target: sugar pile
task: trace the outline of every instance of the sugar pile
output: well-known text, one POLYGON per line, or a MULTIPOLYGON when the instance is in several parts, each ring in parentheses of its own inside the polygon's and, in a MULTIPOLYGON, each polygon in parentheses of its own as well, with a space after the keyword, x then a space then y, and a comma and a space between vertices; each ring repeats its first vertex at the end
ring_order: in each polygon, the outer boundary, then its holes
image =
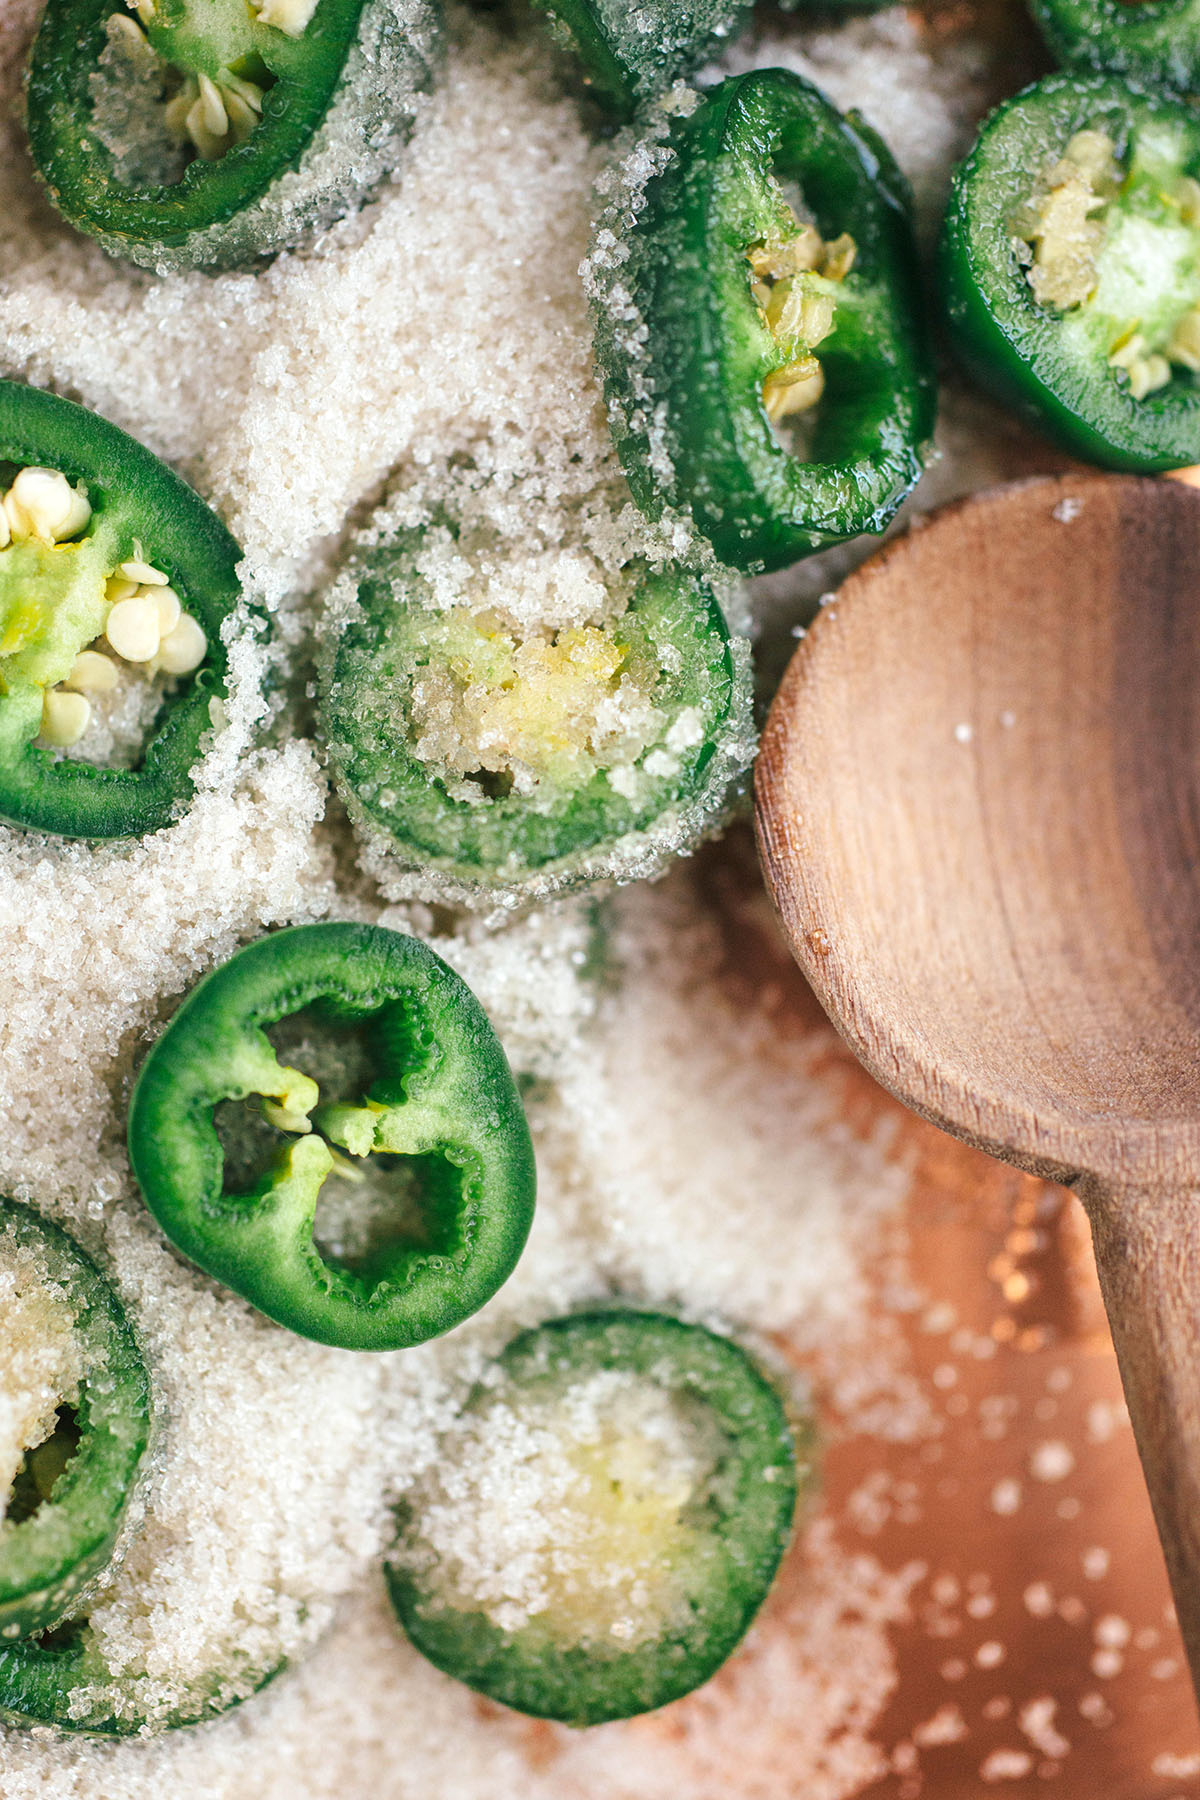
MULTIPOLYGON (((597 908, 575 903, 489 932, 380 902, 354 863, 312 747, 283 707, 305 684, 309 603, 348 529, 397 481, 434 492, 460 470, 482 520, 536 556, 583 543, 608 568, 645 543, 606 438, 578 269, 588 243, 591 187, 604 160, 536 41, 455 12, 447 73, 424 107, 400 178, 361 216, 332 229, 317 256, 285 255, 257 274, 155 278, 114 264, 54 218, 35 188, 12 109, 35 0, 0 0, 0 371, 82 399, 172 461, 219 511, 244 546, 246 590, 272 612, 297 681, 265 697, 267 654, 246 630, 235 638, 229 720, 205 760, 197 802, 179 826, 142 844, 94 849, 0 836, 0 1186, 62 1220, 110 1271, 148 1350, 162 1427, 144 1526, 91 1616, 109 1665, 139 1679, 151 1711, 165 1712, 213 1672, 265 1675, 286 1656, 297 1663, 260 1696, 209 1727, 111 1747, 11 1731, 0 1742, 0 1786, 7 1800, 135 1800, 180 1792, 215 1800, 316 1800, 349 1794, 470 1800, 679 1792, 698 1800, 736 1786, 737 1718, 718 1697, 698 1701, 706 1757, 677 1751, 654 1724, 609 1727, 557 1746, 552 1768, 532 1764, 522 1722, 486 1714, 400 1642, 379 1606, 375 1571, 396 1493, 430 1464, 437 1436, 485 1358, 519 1326, 615 1291, 751 1333, 786 1333, 801 1349, 854 1343, 869 1299, 868 1260, 904 1192, 885 1145, 840 1132, 815 1043, 779 1038, 768 1005, 730 992, 718 934, 686 872, 597 908), (431 936, 481 993, 530 1089, 541 1184, 539 1219, 517 1275, 481 1317, 437 1344, 387 1359, 322 1349, 276 1329, 170 1255, 132 1190, 120 1141, 128 1080, 144 1040, 195 977, 266 925, 330 916, 370 917, 431 936)), ((743 1676, 752 1718, 803 1718, 788 1744, 806 1765, 806 1800, 843 1800, 880 1771, 868 1733, 894 1679, 884 1626, 903 1612, 907 1584, 866 1557, 851 1564, 818 1529, 808 1541, 804 1603, 782 1597, 787 1639, 743 1676)), ((975 49, 930 54, 903 13, 760 42, 755 60, 802 57, 839 101, 858 100, 930 193, 977 106, 975 49)))

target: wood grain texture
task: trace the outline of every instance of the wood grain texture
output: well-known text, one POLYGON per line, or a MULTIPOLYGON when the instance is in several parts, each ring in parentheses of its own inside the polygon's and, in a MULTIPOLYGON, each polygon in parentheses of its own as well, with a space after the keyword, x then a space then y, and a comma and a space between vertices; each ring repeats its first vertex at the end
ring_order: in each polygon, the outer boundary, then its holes
POLYGON ((1090 474, 1019 483, 951 506, 853 574, 797 651, 769 717, 756 777, 760 855, 791 946, 831 1018, 872 1073, 910 1107, 959 1136, 1042 1176, 1076 1185, 1089 1208, 1106 1303, 1193 1669, 1200 1683, 1200 1016, 1200 494, 1178 484, 1090 474))

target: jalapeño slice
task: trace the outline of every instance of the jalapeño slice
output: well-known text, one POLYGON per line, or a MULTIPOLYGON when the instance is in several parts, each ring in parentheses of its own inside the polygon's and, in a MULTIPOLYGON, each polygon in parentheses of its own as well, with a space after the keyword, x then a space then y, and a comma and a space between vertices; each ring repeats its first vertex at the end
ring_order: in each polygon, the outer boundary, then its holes
POLYGON ((99 1650, 85 1615, 37 1636, 0 1645, 0 1723, 21 1726, 50 1726, 62 1732, 109 1738, 145 1737, 211 1720, 245 1701, 282 1671, 283 1663, 265 1674, 254 1672, 216 1674, 197 1684, 194 1698, 166 1714, 158 1707, 154 1679, 111 1669, 99 1650))
POLYGON ((731 637, 712 587, 683 568, 626 570, 622 586, 585 621, 558 621, 551 609, 537 620, 504 611, 494 581, 485 594, 473 594, 470 549, 458 561, 468 571, 450 600, 434 586, 422 557, 429 536, 415 530, 368 554, 349 575, 351 598, 329 657, 323 686, 322 729, 340 789, 369 846, 385 866, 414 872, 414 886, 435 897, 513 901, 587 883, 651 873, 670 852, 686 850, 722 819, 753 752, 747 645, 731 637))
POLYGON ((132 13, 118 0, 49 0, 33 50, 28 92, 28 127, 35 164, 53 202, 68 221, 120 256, 162 273, 183 268, 232 268, 302 243, 370 197, 397 162, 441 49, 437 0, 140 0, 132 13))
POLYGON ((863 532, 881 532, 921 473, 923 449, 932 432, 935 392, 928 338, 919 299, 907 188, 883 142, 855 115, 842 117, 815 87, 788 71, 768 69, 728 79, 634 152, 596 234, 588 267, 596 327, 596 347, 616 446, 638 506, 652 518, 668 510, 686 512, 723 562, 746 571, 777 568, 863 532))
POLYGON ((0 1200, 0 1289, 3 1293, 2 1328, 4 1406, 0 1411, 0 1468, 7 1494, 0 1530, 0 1640, 23 1638, 56 1625, 78 1607, 94 1578, 109 1566, 148 1441, 150 1426, 150 1388, 145 1364, 115 1293, 96 1267, 65 1232, 24 1205, 5 1199, 0 1200))
POLYGON ((1000 106, 985 123, 975 148, 955 174, 941 248, 942 285, 957 347, 977 378, 1076 455, 1113 469, 1148 473, 1200 462, 1200 128, 1193 110, 1172 98, 1144 93, 1115 77, 1055 74, 1000 106))
POLYGON ((447 1331, 482 1306, 513 1272, 532 1222, 536 1176, 528 1127, 512 1074, 484 1011, 461 979, 423 943, 391 931, 353 924, 299 926, 256 940, 204 979, 186 999, 146 1058, 133 1094, 128 1133, 131 1162, 145 1199, 167 1236, 193 1262, 281 1325, 317 1341, 353 1349, 387 1350, 410 1346, 447 1331))
POLYGON ((215 515, 182 480, 124 432, 75 404, 19 383, 0 381, 0 821, 65 836, 98 839, 146 835, 173 822, 193 793, 191 771, 211 722, 210 703, 224 692, 226 655, 220 630, 238 598, 238 547, 215 515), (112 720, 135 715, 127 757, 114 756, 112 720), (96 760, 89 760, 89 737, 96 738, 96 760))
POLYGON ((1200 87, 1200 4, 1195 0, 1078 0, 1031 0, 1031 9, 1052 52, 1060 63, 1077 70, 1122 75, 1150 89, 1165 88, 1193 96, 1200 87))
POLYGON ((809 1427, 794 1433, 779 1395, 743 1349, 701 1327, 656 1313, 604 1309, 553 1320, 511 1342, 446 1435, 438 1462, 401 1508, 399 1538, 387 1571, 392 1604, 410 1641, 436 1666, 489 1697, 522 1712, 582 1726, 630 1716, 676 1700, 710 1678, 740 1642, 767 1594, 792 1528, 798 1489, 814 1480, 809 1427))
POLYGON ((740 0, 641 0, 635 7, 626 0, 536 0, 552 17, 555 35, 571 46, 580 60, 587 85, 608 107, 620 114, 630 114, 638 104, 654 97, 730 40, 749 16, 749 7, 740 0))

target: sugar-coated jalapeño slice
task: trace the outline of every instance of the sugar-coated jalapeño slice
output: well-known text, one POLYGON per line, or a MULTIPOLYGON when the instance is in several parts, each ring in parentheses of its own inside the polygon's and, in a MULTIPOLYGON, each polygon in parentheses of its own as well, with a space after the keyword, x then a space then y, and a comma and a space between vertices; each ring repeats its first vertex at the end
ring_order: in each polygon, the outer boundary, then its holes
POLYGON ((919 296, 907 188, 883 142, 856 115, 842 117, 814 86, 786 70, 766 69, 731 78, 670 120, 628 158, 597 229, 588 266, 596 346, 616 446, 638 506, 653 518, 669 509, 687 513, 723 562, 744 570, 773 569, 863 532, 882 531, 919 476, 936 405, 931 353, 919 296))
POLYGON ((145 1364, 113 1288, 76 1243, 59 1227, 18 1202, 0 1198, 0 1355, 4 1363, 0 1417, 0 1476, 6 1496, 0 1530, 0 1645, 55 1627, 85 1600, 91 1582, 110 1564, 150 1434, 150 1384, 145 1364))
POLYGON ((1200 462, 1200 130, 1194 109, 1171 97, 1146 93, 1113 76, 1060 73, 1035 84, 997 108, 985 123, 973 151, 955 172, 941 246, 940 282, 957 348, 976 377, 1074 454, 1115 470, 1150 473, 1200 462))
POLYGON ((686 850, 722 820, 753 753, 748 646, 731 635, 709 583, 680 567, 625 570, 623 591, 585 623, 522 619, 502 611, 493 595, 435 593, 421 554, 426 535, 415 530, 364 556, 350 576, 354 596, 326 663, 320 725, 339 787, 368 844, 399 869, 415 871, 421 890, 433 897, 515 900, 608 879, 651 873, 670 853, 686 850))
POLYGON ((443 1440, 440 1458, 400 1508, 400 1533, 386 1573, 393 1605, 410 1641, 438 1668, 517 1711, 583 1726, 623 1718, 664 1705, 704 1683, 734 1651, 766 1596, 791 1532, 798 1492, 814 1482, 812 1428, 790 1422, 780 1395, 742 1348, 704 1328, 656 1313, 609 1309, 559 1318, 517 1337, 484 1378, 443 1440))
POLYGON ((1200 3, 1196 0, 1141 0, 1134 6, 1123 0, 1031 0, 1031 10, 1057 60, 1070 68, 1125 76, 1151 90, 1165 88, 1193 96, 1200 87, 1200 3))
POLYGON ((555 35, 570 45, 580 60, 587 85, 610 108, 623 115, 664 90, 732 38, 750 13, 744 0, 648 0, 633 7, 625 0, 536 0, 553 18, 555 35))
POLYGON ((217 517, 179 477, 127 434, 78 405, 20 383, 0 381, 0 821, 64 836, 101 839, 144 835, 172 823, 193 793, 192 769, 212 720, 211 703, 223 694, 227 659, 220 629, 237 602, 239 549, 217 517))
POLYGON ((111 1669, 101 1653, 85 1615, 38 1636, 0 1644, 0 1722, 7 1725, 48 1726, 65 1733, 106 1738, 148 1737, 170 1730, 203 1723, 239 1705, 268 1684, 286 1665, 282 1663, 264 1673, 249 1669, 214 1673, 197 1683, 193 1697, 165 1714, 156 1703, 154 1678, 111 1669))
POLYGON ((371 196, 394 166, 410 133, 420 92, 429 86, 442 47, 438 0, 138 0, 132 13, 120 0, 48 0, 33 50, 28 89, 28 128, 35 165, 58 211, 112 253, 158 271, 246 266, 262 256, 303 243, 371 196))
POLYGON ((185 1000, 145 1060, 132 1097, 128 1138, 133 1169, 147 1203, 170 1240, 196 1264, 277 1322, 316 1341, 354 1349, 385 1350, 411 1346, 448 1330, 482 1306, 512 1273, 531 1226, 535 1189, 533 1152, 523 1108, 501 1046, 473 993, 425 944, 390 930, 337 923, 295 927, 256 940, 204 979, 185 1000))

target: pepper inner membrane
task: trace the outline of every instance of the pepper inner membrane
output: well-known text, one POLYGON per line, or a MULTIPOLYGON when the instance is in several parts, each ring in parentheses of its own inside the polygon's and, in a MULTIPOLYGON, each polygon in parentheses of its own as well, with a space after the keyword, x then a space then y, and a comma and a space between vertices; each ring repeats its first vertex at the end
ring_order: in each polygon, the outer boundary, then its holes
POLYGON ((136 540, 124 554, 102 508, 94 512, 84 483, 72 484, 60 471, 41 466, 0 463, 0 755, 14 761, 28 742, 108 767, 136 767, 170 680, 193 673, 208 652, 204 630, 185 608, 166 571, 154 565, 136 540))
MULTIPOLYGON (((380 1089, 380 1073, 396 1060, 397 1038, 406 1049, 414 1044, 402 1008, 390 1007, 381 1010, 395 1018, 337 1022, 310 1008, 263 1028, 281 1066, 301 1071, 318 1085, 320 1097, 308 1122, 328 1143, 333 1164, 319 1186, 312 1240, 323 1259, 370 1282, 383 1274, 399 1243, 431 1255, 452 1255, 457 1245, 464 1171, 438 1151, 410 1154, 371 1149, 361 1154, 361 1139, 352 1131, 355 1153, 348 1152, 337 1119, 321 1109, 348 1108, 358 1115, 380 1089)), ((291 1115, 268 1097, 256 1094, 244 1100, 224 1100, 214 1110, 213 1121, 224 1155, 224 1192, 231 1196, 254 1191, 271 1181, 288 1149, 305 1130, 306 1119, 291 1115)))
POLYGON ((721 1517, 720 1480, 731 1442, 709 1405, 698 1397, 628 1370, 606 1369, 539 1386, 532 1394, 509 1382, 481 1408, 465 1412, 444 1441, 441 1456, 406 1507, 408 1522, 396 1559, 420 1584, 423 1611, 481 1612, 503 1633, 561 1649, 580 1644, 617 1655, 695 1625, 695 1599, 715 1550, 721 1517))
POLYGON ((92 131, 111 156, 115 180, 129 187, 159 187, 177 184, 192 161, 216 162, 252 136, 262 117, 264 99, 277 78, 264 59, 265 25, 293 39, 304 34, 317 0, 210 0, 203 6, 179 0, 130 0, 131 10, 116 9, 105 22, 105 45, 89 78, 92 131))
POLYGON ((773 215, 768 229, 746 249, 751 291, 760 319, 782 360, 763 379, 761 391, 764 408, 782 446, 803 460, 810 459, 816 411, 826 390, 826 370, 817 351, 835 332, 838 307, 847 295, 844 285, 857 259, 857 245, 846 231, 826 241, 809 213, 799 189, 768 174, 769 203, 773 215))
POLYGON ((1112 379, 1140 401, 1180 376, 1189 379, 1200 371, 1200 183, 1189 169, 1195 159, 1187 132, 1178 125, 1156 121, 1136 128, 1123 152, 1105 130, 1089 127, 1071 135, 1058 158, 1049 161, 1011 223, 1013 248, 1037 302, 1060 318, 1062 345, 1082 363, 1094 366, 1097 354, 1112 372, 1112 379))
MULTIPOLYGON (((536 801, 577 792, 601 770, 621 797, 637 801, 648 782, 680 773, 680 752, 692 744, 689 719, 670 719, 655 699, 662 672, 647 643, 621 628, 621 613, 559 628, 547 620, 525 622, 499 608, 459 604, 439 612, 422 609, 414 617, 411 681, 398 700, 408 713, 403 728, 416 759, 431 768, 452 798, 478 804, 511 796, 536 801)), ((703 738, 703 724, 697 719, 694 730, 703 738)))

